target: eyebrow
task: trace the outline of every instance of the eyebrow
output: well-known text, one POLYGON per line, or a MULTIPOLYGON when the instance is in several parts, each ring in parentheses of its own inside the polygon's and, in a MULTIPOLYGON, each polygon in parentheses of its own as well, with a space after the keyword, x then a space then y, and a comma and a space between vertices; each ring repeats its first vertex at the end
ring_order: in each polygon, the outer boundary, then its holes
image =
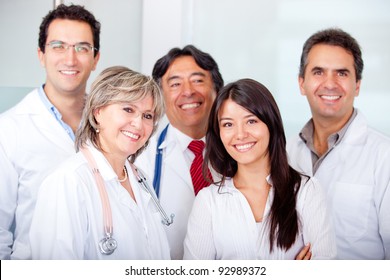
MULTIPOLYGON (((61 40, 52 40, 48 43, 50 44, 51 43, 57 43, 70 44, 66 42, 65 42, 61 40)), ((91 46, 92 46, 92 44, 88 42, 84 41, 80 41, 82 42, 76 42, 75 44, 87 44, 91 46)), ((71 45, 75 45, 73 44, 71 44, 71 45)))
POLYGON ((134 108, 143 113, 155 113, 155 109, 151 108, 153 109, 146 109, 145 111, 141 111, 141 109, 136 104, 128 102, 122 102, 118 103, 123 105, 121 106, 126 106, 134 108))
MULTIPOLYGON (((246 115, 242 118, 247 119, 252 117, 256 117, 257 116, 253 114, 250 114, 246 115)), ((219 119, 219 121, 228 120, 233 120, 233 118, 229 117, 223 117, 219 119)))
MULTIPOLYGON (((206 77, 206 74, 202 72, 194 72, 190 74, 190 78, 196 76, 206 77)), ((175 79, 179 79, 183 78, 183 77, 179 75, 175 75, 170 77, 167 79, 168 82, 175 79)))
MULTIPOLYGON (((332 69, 332 72, 346 72, 350 73, 351 71, 349 69, 345 68, 341 68, 337 69, 332 69)), ((312 68, 311 71, 312 72, 320 70, 322 71, 326 69, 327 68, 316 66, 312 68)))

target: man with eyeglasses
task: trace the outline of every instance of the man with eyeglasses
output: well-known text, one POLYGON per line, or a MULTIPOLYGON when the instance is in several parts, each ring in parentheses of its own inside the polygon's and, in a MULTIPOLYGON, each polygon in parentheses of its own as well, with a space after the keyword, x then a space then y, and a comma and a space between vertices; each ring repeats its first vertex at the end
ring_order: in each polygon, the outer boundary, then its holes
POLYGON ((39 187, 42 181, 51 170, 75 152, 74 145, 75 132, 79 125, 81 119, 86 91, 86 84, 91 72, 95 69, 99 59, 100 24, 91 13, 81 6, 75 5, 66 6, 62 4, 47 14, 40 25, 38 55, 41 65, 46 69, 46 80, 44 84, 30 93, 18 104, 0 116, 0 259, 31 259, 31 254, 29 236, 29 230, 39 187))

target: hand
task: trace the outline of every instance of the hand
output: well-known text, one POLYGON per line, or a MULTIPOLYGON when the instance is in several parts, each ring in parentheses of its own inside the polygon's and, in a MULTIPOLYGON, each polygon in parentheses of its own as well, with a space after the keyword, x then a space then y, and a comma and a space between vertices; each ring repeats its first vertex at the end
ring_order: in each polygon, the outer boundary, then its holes
POLYGON ((296 260, 310 260, 311 258, 312 252, 311 254, 310 247, 311 249, 311 245, 309 242, 298 254, 295 259, 296 260))

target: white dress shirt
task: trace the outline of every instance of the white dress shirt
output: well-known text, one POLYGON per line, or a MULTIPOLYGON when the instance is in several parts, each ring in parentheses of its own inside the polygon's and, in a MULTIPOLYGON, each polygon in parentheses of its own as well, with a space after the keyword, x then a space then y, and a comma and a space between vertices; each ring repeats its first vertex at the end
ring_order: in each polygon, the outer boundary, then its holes
POLYGON ((154 204, 149 193, 141 187, 132 171, 130 165, 126 163, 129 178, 136 202, 131 197, 124 187, 120 184, 115 173, 103 154, 93 147, 89 147, 104 181, 112 212, 113 226, 113 238, 119 243, 117 248, 112 255, 104 255, 100 253, 98 243, 104 237, 103 214, 101 199, 94 176, 83 154, 79 152, 68 160, 46 178, 40 189, 30 232, 30 240, 33 259, 170 259, 168 242, 161 221, 161 216, 154 204))
POLYGON ((274 245, 273 251, 270 253, 269 232, 267 220, 275 190, 271 187, 265 208, 263 222, 256 223, 250 206, 244 195, 234 186, 232 179, 227 179, 224 186, 220 188, 214 185, 200 191, 195 200, 189 220, 187 233, 184 244, 184 259, 294 259, 306 243, 311 243, 312 259, 332 259, 336 257, 336 247, 334 233, 326 208, 325 198, 317 181, 312 177, 306 184, 302 184, 297 196, 297 208, 299 223, 299 233, 295 242, 289 250, 285 251, 274 245))

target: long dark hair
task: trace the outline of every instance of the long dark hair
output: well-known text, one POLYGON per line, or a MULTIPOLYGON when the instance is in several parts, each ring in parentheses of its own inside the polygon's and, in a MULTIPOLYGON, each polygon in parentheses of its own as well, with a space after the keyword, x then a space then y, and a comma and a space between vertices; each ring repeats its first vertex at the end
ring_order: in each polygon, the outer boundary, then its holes
POLYGON ((219 173, 222 175, 222 180, 219 182, 221 186, 227 177, 233 177, 237 171, 237 163, 229 154, 226 150, 220 138, 220 133, 218 115, 222 105, 226 100, 230 99, 256 116, 267 125, 270 135, 268 150, 270 161, 270 174, 274 191, 274 198, 272 202, 269 219, 270 229, 269 235, 270 239, 270 250, 273 251, 273 245, 275 241, 277 246, 286 250, 290 248, 295 241, 298 233, 298 217, 296 209, 296 198, 301 182, 301 174, 289 166, 287 157, 286 146, 286 139, 281 116, 277 105, 270 91, 263 84, 251 79, 242 79, 224 86, 213 104, 210 115, 206 137, 206 151, 204 168, 208 163, 219 173))

